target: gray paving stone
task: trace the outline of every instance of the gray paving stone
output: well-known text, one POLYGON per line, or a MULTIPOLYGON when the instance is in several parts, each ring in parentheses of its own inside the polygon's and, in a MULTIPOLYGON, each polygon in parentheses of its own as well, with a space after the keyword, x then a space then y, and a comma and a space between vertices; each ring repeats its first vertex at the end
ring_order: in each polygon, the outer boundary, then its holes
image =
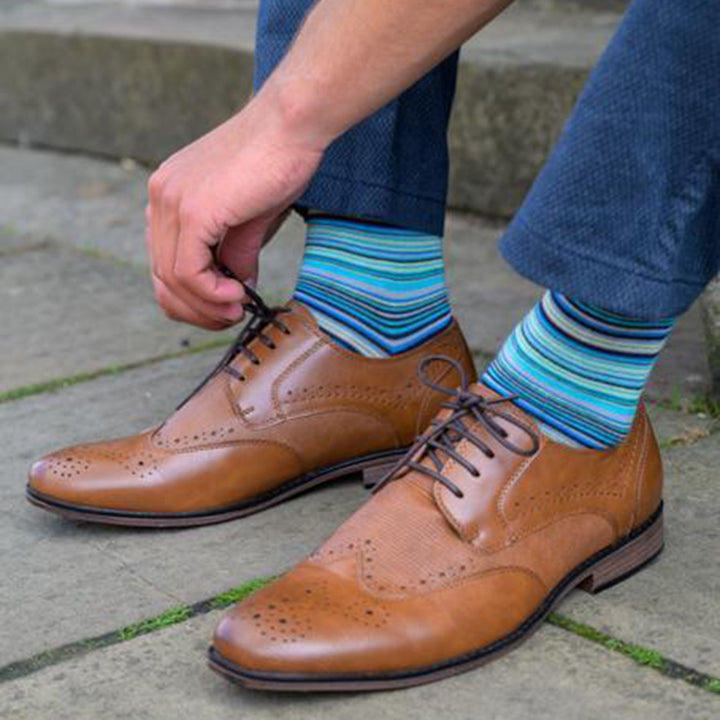
POLYGON ((132 163, 123 163, 42 151, 33 152, 0 145, 0 247, 29 245, 48 238, 78 247, 91 248, 137 264, 147 263, 144 239, 144 211, 148 172, 132 163))
POLYGON ((679 718, 709 720, 720 714, 720 698, 679 681, 669 679, 564 631, 547 626, 509 656, 469 673, 438 683, 409 690, 369 694, 305 695, 251 692, 234 686, 205 668, 204 652, 219 614, 213 614, 50 668, 0 687, 0 713, 15 720, 81 720, 141 718, 149 720, 170 720, 181 716, 204 720, 232 718, 295 720, 352 720, 357 719, 400 720, 408 717, 431 720, 444 716, 456 720, 558 720, 602 720, 606 718, 672 720, 679 718))
POLYGON ((704 296, 704 318, 708 349, 709 364, 711 372, 713 393, 716 399, 720 399, 720 275, 709 286, 704 296))
POLYGON ((59 248, 38 247, 24 252, 5 253, 0 264, 0 307, 2 311, 2 328, 0 332, 0 391, 44 382, 106 367, 135 362, 180 350, 186 346, 208 341, 217 337, 206 332, 169 322, 156 307, 148 277, 118 263, 59 248))
POLYGON ((718 421, 708 417, 704 414, 689 414, 684 412, 673 410, 648 402, 646 406, 657 437, 663 450, 677 446, 691 445, 718 430, 718 421))
MULTIPOLYGON (((255 3, 169 6, 108 3, 50 3, 39 0, 5 0, 0 6, 0 137, 9 141, 157 161, 224 120, 249 96, 252 84, 255 3)), ((452 206, 506 217, 517 207, 557 137, 589 71, 611 35, 619 16, 612 13, 542 12, 519 5, 506 12, 465 45, 450 140, 453 159, 450 188, 452 206)))
POLYGON ((162 419, 214 364, 217 352, 167 362, 65 389, 59 392, 0 405, 0 425, 3 429, 0 470, 0 614, 0 666, 58 645, 113 630, 178 604, 204 599, 255 577, 274 574, 298 560, 326 536, 366 497, 358 482, 344 482, 313 493, 271 511, 237 522, 203 528, 173 531, 126 530, 71 523, 31 507, 24 499, 25 476, 30 462, 44 452, 72 443, 122 435, 140 430, 162 419))
POLYGON ((710 674, 720 675, 720 528, 720 494, 718 490, 720 459, 720 435, 716 434, 687 447, 674 449, 663 454, 666 473, 665 502, 666 547, 658 560, 633 577, 595 596, 579 592, 571 595, 561 612, 622 639, 656 649, 668 657, 710 674))

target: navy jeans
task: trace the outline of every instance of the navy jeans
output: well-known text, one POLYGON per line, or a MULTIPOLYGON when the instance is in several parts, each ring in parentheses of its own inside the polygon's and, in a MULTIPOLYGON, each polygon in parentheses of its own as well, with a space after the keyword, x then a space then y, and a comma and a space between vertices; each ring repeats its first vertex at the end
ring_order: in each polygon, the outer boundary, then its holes
MULTIPOLYGON (((720 0, 635 0, 588 82, 555 149, 501 243, 501 251, 515 269, 538 284, 622 315, 650 318, 680 315, 693 301, 720 268, 720 0)), ((455 86, 456 54, 390 104, 340 138, 331 147, 319 171, 299 205, 328 212, 367 218, 435 233, 442 231, 447 183, 447 126, 455 86)), ((284 53, 312 0, 262 0, 258 28, 256 82, 260 84, 284 53)))

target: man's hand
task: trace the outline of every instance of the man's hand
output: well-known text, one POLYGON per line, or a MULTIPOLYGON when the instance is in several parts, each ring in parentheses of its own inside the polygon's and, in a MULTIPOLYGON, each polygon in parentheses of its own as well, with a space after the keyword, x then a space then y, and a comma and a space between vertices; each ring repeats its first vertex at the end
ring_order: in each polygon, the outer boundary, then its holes
POLYGON ((242 112, 166 161, 150 179, 148 217, 148 240, 158 301, 169 316, 208 328, 222 328, 242 318, 243 286, 221 274, 214 260, 214 250, 222 243, 219 260, 243 280, 254 280, 259 250, 280 224, 283 213, 302 192, 316 170, 325 149, 338 136, 406 89, 500 12, 513 0, 445 0, 433 3, 421 0, 319 0, 310 13, 290 50, 256 96, 242 112))
POLYGON ((278 229, 288 209, 308 184, 322 157, 324 147, 300 139, 283 120, 279 107, 254 98, 245 109, 219 127, 169 158, 150 178, 146 237, 151 258, 155 296, 168 317, 212 329, 221 329, 240 320, 243 315, 244 292, 240 283, 223 275, 215 262, 216 258, 240 279, 254 283, 257 276, 259 251, 278 229))

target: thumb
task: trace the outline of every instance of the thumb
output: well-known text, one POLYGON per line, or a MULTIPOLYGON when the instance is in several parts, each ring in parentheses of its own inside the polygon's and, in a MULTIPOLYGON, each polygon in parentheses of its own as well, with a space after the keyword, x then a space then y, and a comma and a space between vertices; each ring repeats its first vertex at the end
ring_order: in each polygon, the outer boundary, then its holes
POLYGON ((231 228, 226 233, 220 246, 218 256, 221 263, 235 274, 235 276, 254 287, 256 283, 259 269, 259 254, 263 246, 273 238, 288 216, 290 212, 289 208, 281 212, 264 216, 231 228))
POLYGON ((259 267, 259 253, 263 245, 264 231, 264 226, 269 221, 260 219, 256 219, 248 223, 228 229, 219 248, 218 256, 220 263, 226 267, 239 279, 253 286, 256 285, 259 267))

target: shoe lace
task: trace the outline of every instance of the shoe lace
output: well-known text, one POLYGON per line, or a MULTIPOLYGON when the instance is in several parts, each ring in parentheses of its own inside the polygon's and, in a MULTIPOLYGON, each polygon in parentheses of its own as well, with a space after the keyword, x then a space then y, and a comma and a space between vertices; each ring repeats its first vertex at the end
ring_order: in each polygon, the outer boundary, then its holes
POLYGON ((533 428, 499 406, 514 400, 517 396, 506 396, 490 400, 472 390, 465 370, 458 361, 444 355, 434 355, 423 358, 418 368, 418 374, 424 385, 451 397, 440 406, 452 410, 444 419, 434 418, 427 430, 419 436, 407 452, 373 489, 375 493, 393 478, 400 469, 411 469, 427 476, 440 483, 460 499, 464 496, 463 491, 441 472, 446 460, 451 458, 474 477, 479 477, 480 471, 458 451, 457 444, 465 438, 489 458, 493 458, 495 453, 483 438, 466 425, 467 420, 478 423, 505 448, 514 453, 527 457, 534 455, 539 448, 540 440, 533 428), (458 388, 446 388, 434 382, 428 374, 428 365, 436 361, 449 363, 462 379, 458 388), (531 447, 527 449, 520 447, 508 439, 508 433, 496 420, 502 419, 523 431, 531 441, 531 447), (427 458, 431 460, 431 465, 421 462, 427 458))
POLYGON ((239 355, 243 355, 248 358, 253 365, 259 365, 261 361, 249 346, 256 339, 270 349, 275 349, 276 345, 272 338, 264 332, 270 326, 277 327, 284 335, 291 335, 291 330, 277 316, 292 311, 286 307, 269 307, 254 289, 244 282, 234 277, 227 269, 221 268, 225 274, 238 280, 242 285, 248 300, 242 305, 251 316, 217 365, 202 381, 180 404, 177 409, 182 407, 214 378, 219 374, 225 372, 240 381, 245 382, 246 376, 230 363, 239 355))

